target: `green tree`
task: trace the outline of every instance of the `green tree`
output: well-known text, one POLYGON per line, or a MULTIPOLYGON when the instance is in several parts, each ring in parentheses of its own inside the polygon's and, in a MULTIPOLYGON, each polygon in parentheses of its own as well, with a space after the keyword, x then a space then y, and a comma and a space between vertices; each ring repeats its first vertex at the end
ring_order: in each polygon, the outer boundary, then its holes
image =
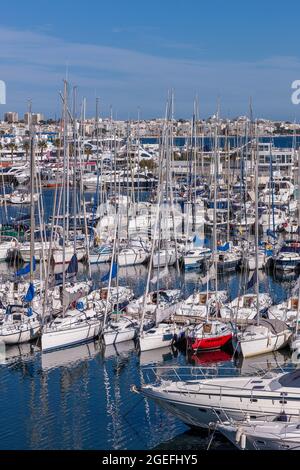
POLYGON ((30 146, 30 144, 28 140, 23 143, 23 148, 25 152, 26 157, 26 161, 28 161, 28 157, 30 146))
POLYGON ((15 143, 11 142, 8 145, 7 143, 7 147, 11 152, 11 158, 13 164, 14 161, 14 153, 17 149, 17 147, 15 143))
POLYGON ((42 155, 43 151, 47 148, 47 142, 45 141, 39 141, 38 144, 38 146, 42 155))

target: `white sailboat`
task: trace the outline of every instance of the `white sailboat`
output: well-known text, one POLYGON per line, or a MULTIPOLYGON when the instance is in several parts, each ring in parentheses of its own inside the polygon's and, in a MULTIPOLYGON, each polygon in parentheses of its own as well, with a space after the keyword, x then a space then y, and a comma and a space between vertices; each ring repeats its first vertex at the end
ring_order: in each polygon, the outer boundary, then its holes
POLYGON ((259 297, 260 299, 258 273, 258 152, 256 152, 255 159, 255 213, 256 217, 255 228, 256 269, 256 324, 250 324, 242 331, 237 333, 233 339, 233 343, 236 350, 241 353, 245 357, 249 357, 277 350, 287 345, 291 334, 291 332, 286 324, 278 320, 262 319, 260 318, 259 297))
MULTIPOLYGON (((26 342, 36 338, 41 328, 40 317, 39 312, 36 311, 35 306, 32 302, 36 293, 33 278, 33 272, 35 268, 34 247, 35 212, 35 199, 34 195, 36 174, 35 170, 34 145, 34 137, 31 132, 30 147, 30 179, 31 183, 30 202, 31 206, 30 211, 31 226, 30 227, 30 263, 23 270, 19 270, 15 275, 15 283, 18 291, 18 278, 24 273, 30 273, 30 281, 25 297, 16 297, 16 303, 8 305, 0 321, 0 340, 6 344, 16 344, 26 342)), ((13 293, 16 293, 13 285, 13 293)))
POLYGON ((137 320, 126 315, 119 315, 119 318, 113 320, 111 317, 108 324, 103 330, 103 339, 106 346, 132 340, 136 337, 139 327, 139 323, 137 320))
POLYGON ((42 351, 45 352, 52 350, 71 346, 77 344, 90 341, 91 340, 98 336, 101 330, 101 322, 97 315, 97 311, 92 308, 83 311, 76 309, 67 310, 63 316, 57 316, 54 320, 44 327, 41 338, 41 343, 42 351))
POLYGON ((237 334, 234 340, 233 338, 234 349, 245 357, 250 357, 278 350, 286 346, 289 342, 290 337, 292 333, 287 325, 279 320, 260 319, 259 324, 248 325, 243 332, 237 334))
MULTIPOLYGON (((89 341, 98 336, 101 330, 101 318, 99 318, 99 308, 94 304, 87 301, 85 306, 82 302, 75 303, 77 304, 71 307, 67 304, 65 296, 62 297, 62 312, 54 319, 48 323, 44 324, 41 337, 41 342, 42 352, 46 352, 54 349, 68 347, 83 342, 89 341)), ((68 194, 69 186, 66 181, 64 175, 62 175, 62 182, 61 197, 64 211, 63 218, 63 243, 59 250, 55 247, 52 255, 55 263, 59 262, 63 265, 62 282, 62 292, 65 291, 67 275, 68 276, 77 274, 78 268, 76 234, 76 225, 74 231, 75 233, 73 245, 67 239, 68 231, 67 220, 65 216, 66 212, 69 211, 68 198, 68 194), (54 258, 56 254, 59 258, 54 258)), ((69 150, 67 130, 68 126, 67 97, 67 83, 65 80, 64 85, 64 96, 63 100, 64 116, 64 173, 68 175, 69 167, 69 150)), ((81 149, 75 145, 75 160, 77 157, 77 150, 80 158, 80 153, 81 149)), ((77 142, 77 121, 74 126, 75 138, 77 142)), ((82 120, 85 112, 83 105, 83 109, 82 120)), ((74 202, 74 212, 76 207, 74 202)), ((75 196, 74 201, 77 201, 75 196)), ((76 216, 74 222, 76 223, 76 216)))
POLYGON ((141 352, 152 350, 165 347, 170 346, 179 335, 184 332, 184 328, 180 326, 173 323, 169 324, 165 323, 159 323, 158 325, 146 330, 140 335, 139 342, 139 348, 141 352))

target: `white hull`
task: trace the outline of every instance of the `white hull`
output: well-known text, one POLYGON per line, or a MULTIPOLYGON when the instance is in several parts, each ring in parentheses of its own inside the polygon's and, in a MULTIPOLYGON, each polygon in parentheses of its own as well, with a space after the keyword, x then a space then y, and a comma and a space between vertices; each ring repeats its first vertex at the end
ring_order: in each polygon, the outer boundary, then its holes
MULTIPOLYGON (((63 250, 61 249, 54 249, 52 253, 52 257, 54 264, 63 264, 65 261, 65 264, 69 264, 71 260, 74 253, 74 251, 73 246, 70 250, 70 248, 66 248, 65 251, 65 257, 63 254, 63 250)), ((76 250, 76 254, 78 261, 82 260, 86 254, 86 253, 85 249, 79 248, 80 249, 76 250)))
POLYGON ((140 351, 142 352, 169 346, 173 343, 175 333, 178 333, 179 329, 173 326, 168 326, 163 328, 158 327, 157 331, 154 333, 144 332, 144 334, 140 336, 139 341, 140 351))
POLYGON ((238 349, 244 357, 251 357, 270 352, 278 350, 286 346, 288 343, 290 335, 287 330, 277 335, 267 335, 262 338, 258 338, 251 340, 240 340, 238 343, 238 349))
POLYGON ((148 351, 155 349, 166 347, 171 345, 173 341, 173 337, 170 339, 164 339, 164 335, 160 334, 161 335, 157 335, 154 337, 141 337, 139 341, 140 349, 141 352, 148 351))
POLYGON ((199 373, 199 378, 186 382, 177 381, 165 382, 160 386, 142 386, 142 393, 188 425, 195 427, 208 428, 210 424, 220 420, 231 420, 244 421, 248 413, 253 419, 268 418, 273 420, 275 415, 282 413, 283 408, 282 401, 282 393, 286 391, 285 396, 284 412, 294 418, 299 419, 299 393, 297 388, 289 387, 280 387, 272 391, 266 384, 275 379, 264 379, 259 376, 247 377, 203 379, 199 373))
POLYGON ((148 257, 147 253, 143 252, 123 253, 121 251, 118 257, 118 264, 120 267, 129 266, 140 264, 142 264, 146 261, 148 257))
POLYGON ((90 252, 89 257, 90 264, 97 264, 106 263, 110 262, 111 258, 111 254, 91 254, 90 252))
POLYGON ((4 342, 6 344, 11 344, 9 345, 24 343, 28 342, 36 338, 38 335, 40 329, 40 325, 39 323, 35 326, 30 327, 32 328, 26 329, 19 329, 21 330, 12 329, 12 332, 0 332, 0 342, 4 342))
POLYGON ((132 329, 127 329, 127 331, 121 331, 123 330, 117 331, 108 331, 104 332, 103 336, 103 340, 106 346, 127 341, 133 340, 135 338, 136 334, 136 329, 134 328, 130 328, 132 329))
POLYGON ((176 260, 176 253, 172 251, 168 251, 167 253, 163 250, 158 254, 159 253, 154 253, 153 260, 153 266, 154 268, 159 267, 163 267, 167 265, 171 266, 175 264, 176 260))
POLYGON ((49 350, 71 346, 79 343, 86 342, 94 338, 99 335, 100 329, 100 321, 89 322, 79 326, 75 326, 59 330, 60 329, 55 330, 55 329, 46 331, 42 333, 41 339, 41 343, 42 351, 45 352, 49 350))
POLYGON ((300 438, 299 431, 297 428, 297 424, 285 423, 281 422, 269 423, 263 421, 259 422, 255 421, 252 425, 247 421, 239 425, 233 425, 230 423, 226 423, 217 425, 217 430, 219 431, 240 450, 300 450, 300 438))

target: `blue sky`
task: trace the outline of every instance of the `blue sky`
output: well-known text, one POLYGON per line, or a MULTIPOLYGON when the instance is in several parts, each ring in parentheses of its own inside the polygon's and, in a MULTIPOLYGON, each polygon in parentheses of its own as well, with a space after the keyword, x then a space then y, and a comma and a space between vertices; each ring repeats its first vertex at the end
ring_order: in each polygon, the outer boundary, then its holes
POLYGON ((194 95, 199 97, 201 117, 206 117, 214 113, 219 97, 222 115, 231 117, 248 113, 249 95, 253 98, 255 116, 278 119, 300 120, 300 108, 291 103, 291 82, 300 78, 299 35, 298 23, 300 4, 293 0, 284 5, 269 1, 238 2, 234 0, 203 2, 196 0, 177 1, 163 0, 140 1, 128 0, 74 2, 67 0, 38 1, 34 0, 16 1, 1 4, 0 35, 0 79, 5 80, 7 87, 7 104, 0 111, 16 110, 23 114, 28 98, 33 99, 33 110, 42 112, 48 117, 60 114, 59 92, 67 69, 70 82, 78 87, 79 95, 87 98, 87 115, 93 115, 96 95, 100 98, 102 115, 107 116, 111 105, 115 118, 136 118, 139 107, 143 118, 163 116, 168 89, 173 88, 175 93, 175 117, 191 117, 194 95))

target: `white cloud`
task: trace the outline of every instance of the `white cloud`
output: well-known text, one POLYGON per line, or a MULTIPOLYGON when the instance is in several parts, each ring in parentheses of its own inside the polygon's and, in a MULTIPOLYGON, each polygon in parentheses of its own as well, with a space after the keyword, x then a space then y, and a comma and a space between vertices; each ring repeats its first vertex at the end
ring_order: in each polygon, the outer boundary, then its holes
MULTIPOLYGON (((88 97, 91 113, 94 108, 93 100, 96 95, 100 98, 105 108, 112 104, 120 116, 127 117, 128 113, 135 114, 140 105, 144 115, 156 115, 163 114, 165 97, 171 87, 175 89, 177 115, 191 115, 193 96, 198 92, 201 111, 204 115, 213 113, 216 106, 217 97, 221 96, 221 105, 224 112, 228 110, 233 114, 246 113, 249 95, 253 95, 255 113, 279 117, 293 116, 298 110, 290 104, 290 85, 293 80, 298 79, 299 59, 294 57, 275 57, 253 62, 218 61, 165 58, 126 49, 92 44, 70 42, 42 33, 30 31, 22 31, 0 27, 0 59, 1 67, 0 78, 7 82, 7 108, 23 109, 29 96, 33 99, 35 107, 46 113, 58 112, 57 105, 57 95, 61 88, 67 63, 71 81, 78 86, 81 93, 88 97)), ((185 54, 183 46, 180 54, 185 54)))

